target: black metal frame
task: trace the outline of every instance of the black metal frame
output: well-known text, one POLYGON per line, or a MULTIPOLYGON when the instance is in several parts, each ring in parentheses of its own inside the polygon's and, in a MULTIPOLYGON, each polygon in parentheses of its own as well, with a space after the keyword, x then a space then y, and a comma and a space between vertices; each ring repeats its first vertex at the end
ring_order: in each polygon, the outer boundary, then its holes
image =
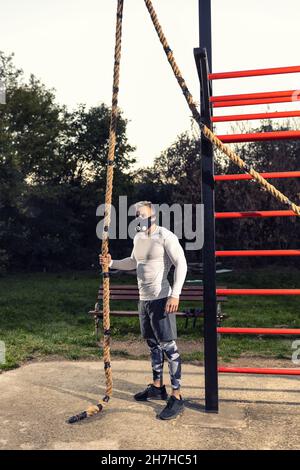
MULTIPOLYGON (((202 136, 201 140, 202 170, 202 202, 204 206, 204 233, 203 260, 203 283, 204 329, 204 352, 205 356, 204 360, 205 370, 205 408, 206 412, 218 413, 218 367, 217 363, 218 359, 217 348, 217 311, 216 278, 215 239, 215 212, 214 189, 214 160, 213 147, 210 141, 202 136)), ((200 47, 194 50, 195 59, 200 82, 200 87, 201 115, 202 121, 207 127, 212 128, 211 115, 212 117, 212 110, 209 99, 212 93, 211 83, 208 79, 208 74, 211 69, 212 61, 211 18, 211 0, 199 0, 199 11, 200 47)))
POLYGON ((212 31, 211 8, 211 0, 198 0, 199 4, 199 38, 200 48, 206 49, 208 64, 208 69, 212 72, 212 31))

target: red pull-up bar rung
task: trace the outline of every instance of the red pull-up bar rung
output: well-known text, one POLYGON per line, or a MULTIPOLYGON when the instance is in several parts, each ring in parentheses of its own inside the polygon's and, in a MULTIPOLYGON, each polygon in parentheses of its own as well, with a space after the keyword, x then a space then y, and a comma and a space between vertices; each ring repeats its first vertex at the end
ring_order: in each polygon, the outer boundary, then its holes
POLYGON ((266 335, 300 335, 300 329, 273 328, 254 328, 232 327, 218 327, 216 332, 223 334, 246 334, 261 335, 259 334, 266 335))
POLYGON ((232 218, 243 218, 264 217, 279 217, 296 216, 296 214, 291 210, 279 210, 275 211, 266 211, 232 212, 221 212, 215 213, 215 218, 217 219, 232 218))
POLYGON ((251 101, 259 99, 277 98, 284 97, 288 97, 297 96, 300 94, 300 90, 283 90, 285 91, 264 92, 260 92, 244 94, 223 95, 221 96, 210 96, 210 103, 215 103, 227 101, 236 101, 247 100, 251 101))
POLYGON ((271 104, 278 103, 295 102, 300 101, 300 95, 299 93, 294 96, 289 96, 273 98, 268 98, 248 100, 246 99, 227 101, 222 101, 214 103, 213 104, 214 108, 228 107, 243 106, 256 105, 271 104))
POLYGON ((236 289, 218 288, 220 289, 216 289, 217 296, 218 295, 265 295, 300 295, 300 289, 236 289))
POLYGON ((234 257, 239 256, 237 257, 250 256, 300 256, 300 250, 296 250, 290 249, 292 250, 236 250, 220 251, 216 251, 216 256, 219 257, 234 257))
POLYGON ((300 72, 300 66, 290 66, 288 67, 280 67, 272 68, 258 69, 239 71, 226 72, 212 73, 208 74, 208 79, 211 80, 226 79, 235 78, 252 77, 257 76, 272 75, 283 74, 296 73, 300 72))
POLYGON ((300 369, 286 369, 262 368, 258 368, 226 367, 218 367, 218 372, 221 373, 228 373, 249 374, 255 374, 276 375, 300 375, 300 369))
POLYGON ((299 130, 295 131, 280 131, 257 133, 236 134, 220 135, 216 136, 224 143, 234 143, 251 142, 264 141, 287 140, 294 140, 300 138, 300 131, 299 130))
POLYGON ((300 111, 285 111, 283 112, 278 112, 256 113, 244 114, 234 115, 212 116, 211 118, 212 122, 218 123, 219 122, 243 121, 246 120, 260 120, 277 119, 281 118, 300 117, 300 111))
MULTIPOLYGON (((254 178, 249 174, 231 174, 225 175, 227 174, 223 175, 215 175, 214 178, 215 181, 230 181, 247 180, 251 180, 254 178)), ((275 172, 261 173, 261 177, 262 175, 265 179, 280 178, 289 178, 300 177, 300 171, 292 171, 288 172, 275 172)))

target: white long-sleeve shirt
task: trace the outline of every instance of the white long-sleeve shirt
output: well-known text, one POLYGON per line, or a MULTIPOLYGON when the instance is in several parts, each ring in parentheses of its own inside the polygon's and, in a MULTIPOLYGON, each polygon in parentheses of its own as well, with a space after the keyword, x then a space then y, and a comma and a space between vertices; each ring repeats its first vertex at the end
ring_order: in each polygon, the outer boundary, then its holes
POLYGON ((130 270, 136 269, 140 300, 152 300, 171 296, 177 298, 179 298, 185 279, 187 271, 187 265, 185 255, 177 237, 174 233, 163 227, 159 226, 149 235, 139 231, 135 236, 133 242, 134 246, 130 257, 119 260, 112 260, 110 264, 111 269, 130 270), (173 284, 172 289, 169 283, 167 277, 172 265, 175 265, 173 284))

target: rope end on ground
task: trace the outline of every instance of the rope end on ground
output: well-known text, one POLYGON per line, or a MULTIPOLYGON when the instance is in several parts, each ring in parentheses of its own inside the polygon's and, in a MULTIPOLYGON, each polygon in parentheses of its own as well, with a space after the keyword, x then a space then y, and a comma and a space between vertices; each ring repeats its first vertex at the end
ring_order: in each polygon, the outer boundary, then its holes
POLYGON ((72 424, 80 421, 87 418, 87 414, 85 411, 77 415, 72 416, 67 420, 68 424, 72 424))
POLYGON ((91 406, 85 411, 76 415, 71 416, 67 421, 68 424, 73 424, 77 422, 81 421, 87 418, 95 415, 99 413, 103 410, 103 405, 101 404, 97 404, 99 405, 91 406))

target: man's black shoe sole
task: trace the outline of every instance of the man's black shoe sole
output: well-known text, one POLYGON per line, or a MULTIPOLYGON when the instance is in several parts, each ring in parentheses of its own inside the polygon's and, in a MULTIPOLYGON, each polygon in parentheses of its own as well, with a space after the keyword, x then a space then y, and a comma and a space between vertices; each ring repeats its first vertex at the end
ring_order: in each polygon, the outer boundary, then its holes
POLYGON ((141 398, 143 399, 139 398, 135 398, 135 397, 133 398, 137 401, 145 402, 150 400, 154 400, 158 401, 160 400, 164 401, 168 400, 169 397, 167 396, 166 398, 160 397, 155 397, 141 398))

